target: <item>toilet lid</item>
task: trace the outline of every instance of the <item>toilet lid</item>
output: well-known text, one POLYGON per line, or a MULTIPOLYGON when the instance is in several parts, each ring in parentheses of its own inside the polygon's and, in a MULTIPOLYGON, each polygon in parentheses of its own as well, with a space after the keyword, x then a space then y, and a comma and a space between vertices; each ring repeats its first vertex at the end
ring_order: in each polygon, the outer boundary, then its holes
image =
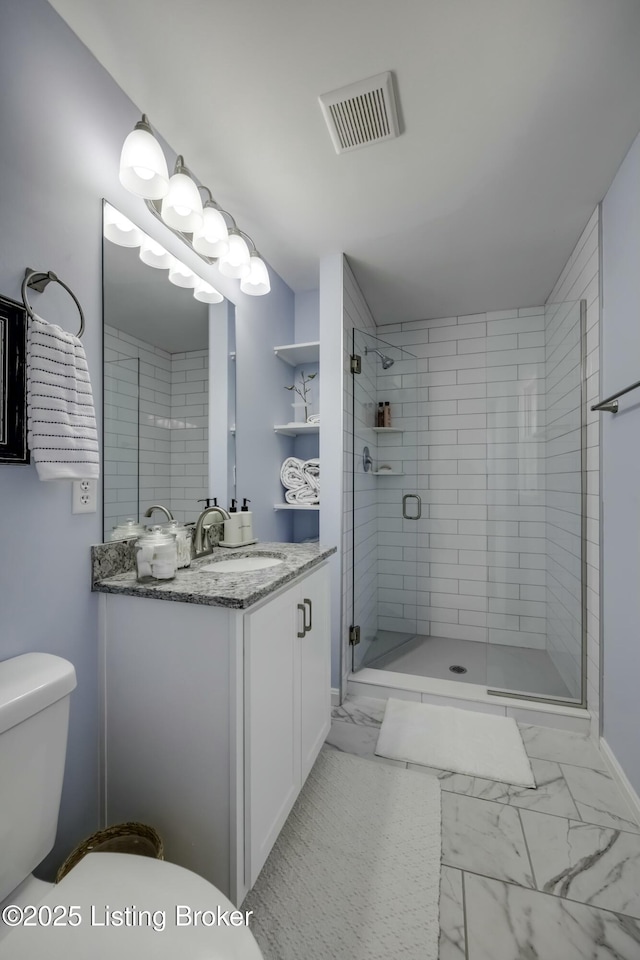
POLYGON ((127 854, 95 853, 88 855, 38 904, 33 926, 19 925, 0 942, 0 960, 86 960, 139 960, 142 956, 159 960, 264 960, 247 923, 234 925, 247 918, 218 889, 193 872, 166 862, 127 854))

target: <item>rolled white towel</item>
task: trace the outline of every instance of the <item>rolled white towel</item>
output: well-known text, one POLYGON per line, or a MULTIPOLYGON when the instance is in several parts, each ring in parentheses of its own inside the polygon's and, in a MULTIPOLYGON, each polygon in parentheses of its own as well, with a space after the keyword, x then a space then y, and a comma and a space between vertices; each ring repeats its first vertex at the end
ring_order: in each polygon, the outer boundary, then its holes
POLYGON ((290 457, 285 459, 282 465, 280 473, 282 485, 289 489, 295 489, 304 485, 305 481, 303 474, 303 469, 304 461, 298 458, 290 457))
POLYGON ((319 479, 320 469, 318 458, 313 458, 304 462, 302 469, 303 476, 306 483, 310 486, 318 493, 320 485, 319 479))
POLYGON ((151 577, 152 573, 152 566, 150 562, 143 560, 138 560, 137 569, 138 577, 151 577))
POLYGON ((318 492, 307 485, 293 490, 287 490, 285 493, 285 500, 289 503, 312 504, 319 503, 319 496, 318 492))
POLYGON ((152 570, 153 576, 157 579, 170 579, 174 577, 176 572, 174 564, 157 562, 152 564, 152 570))

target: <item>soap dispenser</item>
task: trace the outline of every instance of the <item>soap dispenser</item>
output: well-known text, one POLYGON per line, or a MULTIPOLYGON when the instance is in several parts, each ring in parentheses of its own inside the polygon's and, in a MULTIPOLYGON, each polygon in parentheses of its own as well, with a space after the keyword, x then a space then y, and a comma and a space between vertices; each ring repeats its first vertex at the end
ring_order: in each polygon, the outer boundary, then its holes
POLYGON ((238 513, 237 508, 237 499, 232 499, 229 509, 229 517, 224 524, 224 544, 227 546, 237 546, 241 545, 243 539, 242 534, 242 525, 241 517, 238 513))
POLYGON ((244 497, 241 509, 241 523, 242 539, 243 543, 254 543, 252 520, 252 513, 249 509, 248 504, 252 501, 244 497))

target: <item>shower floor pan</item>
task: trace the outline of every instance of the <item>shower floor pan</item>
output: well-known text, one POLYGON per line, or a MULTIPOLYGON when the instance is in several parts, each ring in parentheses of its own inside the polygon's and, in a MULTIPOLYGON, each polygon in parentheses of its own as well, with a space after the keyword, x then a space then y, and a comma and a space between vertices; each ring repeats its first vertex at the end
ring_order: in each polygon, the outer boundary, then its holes
MULTIPOLYGON (((523 647, 518 648, 467 640, 417 635, 410 639, 408 635, 400 647, 382 655, 348 677, 347 692, 352 696, 395 697, 414 699, 510 715, 524 722, 539 723, 589 733, 590 719, 588 711, 574 706, 493 695, 487 692, 487 687, 542 698, 570 698, 570 693, 546 650, 523 647), (451 672, 451 666, 464 668, 466 673, 451 672)), ((382 650, 392 638, 380 635, 382 650)))

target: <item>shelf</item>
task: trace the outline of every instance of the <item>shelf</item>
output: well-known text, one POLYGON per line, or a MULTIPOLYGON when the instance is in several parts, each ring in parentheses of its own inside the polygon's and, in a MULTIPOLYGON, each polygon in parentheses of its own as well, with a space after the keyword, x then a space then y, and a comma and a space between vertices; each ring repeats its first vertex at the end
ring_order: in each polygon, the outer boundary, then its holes
POLYGON ((282 503, 278 504, 274 504, 274 510, 304 510, 319 511, 321 505, 317 504, 297 504, 282 503))
POLYGON ((274 426, 274 433, 290 436, 294 436, 304 434, 319 434, 319 424, 312 424, 301 422, 299 423, 280 424, 274 426))
POLYGON ((390 476, 394 477, 399 476, 404 476, 405 474, 404 472, 386 471, 372 471, 372 475, 377 476, 390 476))
POLYGON ((377 433, 402 433, 405 431, 401 428, 391 427, 372 427, 373 431, 377 433))
POLYGON ((319 341, 284 345, 274 347, 274 353, 281 359, 293 367, 303 364, 319 362, 319 341))

